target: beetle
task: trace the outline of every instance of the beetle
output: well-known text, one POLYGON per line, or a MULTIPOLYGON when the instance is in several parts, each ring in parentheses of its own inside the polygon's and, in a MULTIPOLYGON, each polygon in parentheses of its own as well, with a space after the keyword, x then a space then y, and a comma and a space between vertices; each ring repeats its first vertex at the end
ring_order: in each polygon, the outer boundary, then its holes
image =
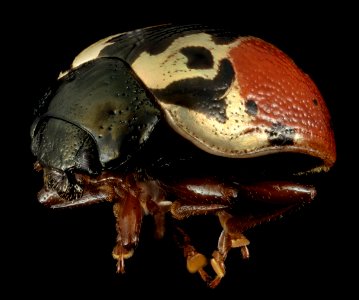
POLYGON ((330 170, 336 159, 335 142, 328 109, 315 83, 285 54, 273 45, 258 38, 200 25, 161 25, 109 36, 88 47, 77 56, 68 70, 61 73, 55 84, 39 102, 35 110, 35 119, 31 127, 32 151, 36 157, 35 170, 43 172, 44 186, 38 194, 38 201, 52 208, 78 207, 104 201, 113 203, 117 234, 116 243, 112 254, 117 263, 117 272, 125 273, 125 260, 132 256, 138 243, 142 220, 145 215, 153 215, 156 224, 155 235, 161 238, 165 232, 165 215, 169 216, 183 250, 189 272, 198 273, 211 288, 217 287, 226 272, 225 261, 231 248, 240 248, 243 258, 249 258, 249 241, 243 234, 250 228, 278 217, 313 200, 316 194, 315 186, 310 182, 310 175, 330 170), (214 215, 218 217, 222 230, 208 268, 207 257, 193 246, 190 235, 181 225, 180 221, 200 215, 214 215), (207 269, 212 267, 213 275, 207 269))

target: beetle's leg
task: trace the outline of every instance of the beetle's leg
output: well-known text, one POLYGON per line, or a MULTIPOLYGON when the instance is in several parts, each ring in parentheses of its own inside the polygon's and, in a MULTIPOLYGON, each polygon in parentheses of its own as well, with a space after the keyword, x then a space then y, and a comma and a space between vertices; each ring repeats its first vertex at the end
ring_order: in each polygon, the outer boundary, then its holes
POLYGON ((214 251, 212 255, 213 257, 211 260, 211 265, 216 274, 215 279, 210 282, 209 285, 211 288, 215 288, 220 282, 226 273, 225 268, 225 261, 227 257, 229 251, 233 248, 240 248, 242 253, 242 258, 249 259, 249 251, 247 247, 250 242, 241 232, 237 232, 233 230, 228 229, 229 222, 227 221, 235 217, 224 211, 218 213, 219 218, 223 228, 223 231, 222 231, 218 241, 218 250, 214 251))
MULTIPOLYGON (((171 186, 173 194, 178 198, 171 206, 171 213, 173 217, 180 220, 192 216, 206 214, 214 214, 228 208, 230 204, 230 199, 236 196, 237 194, 236 190, 232 187, 212 179, 204 179, 200 180, 194 179, 181 182, 171 186)), ((202 279, 210 286, 213 281, 212 279, 203 268, 207 265, 207 260, 205 256, 197 251, 192 245, 189 236, 180 228, 176 226, 177 238, 180 245, 183 249, 186 260, 187 268, 190 273, 194 273, 198 272, 202 279)), ((227 254, 224 250, 221 253, 227 254)), ((224 249, 225 242, 223 242, 223 248, 224 249)))
POLYGON ((117 244, 113 251, 113 257, 118 260, 117 267, 117 271, 123 273, 124 273, 124 260, 132 256, 139 239, 139 234, 143 216, 145 214, 150 214, 154 216, 156 228, 155 235, 158 238, 163 238, 165 227, 165 213, 169 211, 172 202, 165 200, 165 195, 158 182, 154 180, 142 181, 137 181, 133 176, 128 176, 123 182, 123 187, 121 195, 115 202, 114 207, 114 213, 116 218, 117 240, 117 244))
POLYGON ((242 185, 235 183, 228 185, 212 179, 203 179, 201 180, 189 180, 177 184, 172 189, 178 200, 174 201, 171 207, 171 213, 176 219, 181 219, 196 215, 215 213, 231 208, 237 209, 242 212, 243 218, 244 222, 242 228, 246 229, 252 227, 261 222, 265 221, 282 214, 286 211, 303 203, 309 202, 315 197, 316 192, 314 187, 285 181, 271 182, 258 182, 252 185, 242 185), (267 205, 266 209, 262 212, 256 213, 255 216, 243 214, 243 205, 261 206, 267 205))
POLYGON ((143 213, 141 205, 139 199, 138 194, 133 190, 129 190, 120 198, 118 198, 113 207, 114 214, 116 218, 116 224, 117 236, 116 245, 113 250, 112 255, 117 261, 117 273, 125 273, 124 260, 132 256, 135 248, 139 240, 140 228, 141 228, 143 213))
POLYGON ((217 212, 227 208, 231 205, 231 200, 237 196, 237 190, 232 186, 225 184, 213 179, 193 179, 174 184, 171 191, 178 199, 172 203, 171 212, 176 219, 181 219, 197 215, 210 214, 210 213, 214 214, 217 212))
MULTIPOLYGON (((138 243, 143 214, 149 213, 154 215, 156 224, 156 237, 162 237, 164 233, 164 215, 169 209, 172 202, 165 201, 163 192, 156 181, 148 181, 142 182, 137 180, 137 177, 131 174, 127 175, 116 174, 109 172, 103 172, 97 176, 92 176, 85 174, 75 173, 75 183, 82 187, 82 195, 74 199, 61 197, 55 189, 44 188, 39 192, 38 197, 40 202, 53 208, 78 207, 104 201, 114 202, 113 210, 116 219, 117 241, 113 251, 113 256, 117 261, 117 271, 124 274, 124 260, 132 256, 135 248, 138 243)), ((52 170, 48 170, 44 176, 46 181, 50 178, 52 170)))
MULTIPOLYGON (((241 248, 242 255, 245 259, 249 257, 249 252, 247 246, 249 242, 243 234, 248 229, 262 223, 278 217, 302 203, 309 202, 313 199, 316 193, 314 187, 288 182, 262 182, 251 185, 243 185, 235 184, 232 186, 227 186, 214 180, 206 180, 198 181, 194 180, 179 184, 173 189, 181 198, 173 203, 171 207, 171 214, 177 219, 182 219, 190 216, 213 213, 217 214, 223 229, 218 242, 218 249, 214 252, 211 260, 211 264, 216 274, 216 278, 209 282, 209 287, 216 287, 225 274, 225 260, 231 248, 241 248), (261 208, 263 204, 265 209, 261 208)), ((204 280, 208 281, 209 275, 203 276, 204 280)), ((192 250, 188 245, 187 249, 192 250)), ((185 257, 192 257, 188 255, 185 257)))
POLYGON ((158 206, 158 210, 154 213, 152 213, 154 218, 155 224, 155 237, 156 239, 160 239, 163 238, 165 231, 165 216, 166 214, 170 209, 172 202, 168 201, 162 201, 157 204, 158 206))
POLYGON ((250 242, 244 235, 243 232, 247 229, 255 226, 261 223, 282 215, 285 212, 293 207, 292 205, 267 214, 263 214, 256 216, 238 216, 232 215, 225 211, 218 212, 217 214, 223 229, 218 241, 218 249, 212 253, 211 265, 216 274, 215 279, 209 283, 210 288, 215 288, 220 282, 225 275, 225 261, 229 251, 233 248, 240 248, 243 259, 249 259, 249 253, 248 246, 250 242))
POLYGON ((184 202, 186 201, 175 201, 171 206, 171 213, 173 217, 180 220, 189 217, 197 215, 209 214, 213 214, 222 210, 228 208, 228 205, 218 204, 214 203, 210 204, 188 204, 184 202))
POLYGON ((191 243, 190 237, 186 234, 182 228, 175 226, 176 234, 175 236, 178 244, 183 249, 183 253, 186 260, 187 269, 190 273, 194 273, 198 272, 201 277, 205 282, 210 283, 212 280, 207 273, 203 268, 207 265, 207 258, 203 254, 199 253, 191 243))
MULTIPOLYGON (((114 203, 113 209, 116 220, 117 242, 113 252, 113 256, 117 261, 117 271, 123 273, 124 271, 124 260, 131 257, 138 242, 143 213, 140 201, 141 190, 137 185, 136 179, 132 175, 126 176, 118 174, 113 174, 109 172, 104 172, 97 176, 92 176, 85 174, 75 174, 76 183, 82 187, 82 193, 80 197, 71 200, 61 197, 55 189, 42 189, 38 194, 39 201, 54 208, 60 208, 81 206, 91 204, 102 201, 108 201, 114 203)), ((51 170, 44 175, 51 176, 51 170)))
POLYGON ((264 222, 267 222, 281 216, 285 213, 297 207, 300 203, 310 202, 315 196, 316 192, 314 187, 287 182, 262 182, 255 185, 239 185, 238 194, 238 198, 233 199, 232 204, 232 208, 239 204, 244 198, 251 206, 254 202, 257 206, 266 205, 266 209, 261 211, 248 213, 243 212, 243 207, 239 206, 233 211, 233 215, 224 210, 217 213, 223 230, 218 241, 218 250, 214 251, 211 261, 212 267, 217 275, 215 279, 210 283, 210 287, 216 287, 225 274, 225 260, 230 249, 235 248, 241 248, 242 258, 249 259, 249 251, 247 247, 249 245, 249 241, 243 234, 246 230, 264 222))
MULTIPOLYGON (((91 204, 102 201, 114 202, 113 209, 116 220, 117 242, 113 250, 113 256, 117 261, 117 271, 124 274, 124 260, 131 257, 138 242, 142 220, 143 212, 140 201, 141 190, 137 185, 136 179, 132 176, 124 176, 113 174, 109 172, 104 172, 97 176, 90 176, 86 174, 75 174, 76 183, 82 187, 82 195, 78 198, 71 200, 61 197, 55 189, 42 189, 39 193, 38 197, 40 202, 49 205, 53 208, 76 207, 91 204)), ((51 175, 51 169, 45 176, 51 175)))
MULTIPOLYGON (((173 217, 180 220, 188 217, 197 215, 215 213, 223 210, 229 207, 231 198, 236 196, 237 194, 236 190, 232 187, 224 184, 213 179, 195 179, 174 183, 168 190, 179 200, 174 201, 170 208, 173 217)), ((207 260, 205 256, 197 251, 191 243, 190 237, 180 228, 177 225, 176 230, 176 234, 177 240, 183 250, 186 261, 187 268, 190 273, 198 273, 207 284, 211 284, 213 280, 204 269, 207 264, 207 260)))
POLYGON ((170 209, 172 202, 165 199, 165 194, 158 181, 154 180, 147 180, 149 181, 137 182, 137 186, 138 186, 141 192, 140 197, 140 201, 145 214, 149 214, 153 216, 155 223, 155 238, 159 239, 163 237, 165 232, 165 215, 170 209))

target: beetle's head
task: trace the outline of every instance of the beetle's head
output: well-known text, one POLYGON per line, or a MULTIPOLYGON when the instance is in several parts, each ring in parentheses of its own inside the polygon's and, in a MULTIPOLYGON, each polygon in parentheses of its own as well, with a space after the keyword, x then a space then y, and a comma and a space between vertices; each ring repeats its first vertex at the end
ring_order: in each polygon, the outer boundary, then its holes
POLYGON ((37 113, 38 117, 33 124, 31 129, 32 145, 32 151, 42 165, 64 171, 72 169, 77 169, 91 174, 100 172, 101 168, 107 169, 122 163, 134 152, 136 152, 147 139, 159 119, 160 111, 156 108, 138 79, 125 62, 116 58, 112 59, 102 58, 84 64, 58 79, 54 88, 40 101, 37 113))
POLYGON ((104 170, 115 168, 127 161, 142 145, 148 138, 153 129, 159 120, 160 111, 156 108, 139 81, 125 62, 116 58, 112 59, 104 58, 86 63, 73 70, 66 75, 58 79, 54 88, 50 90, 40 102, 36 112, 37 118, 31 128, 32 151, 40 165, 47 170, 45 174, 45 183, 61 193, 67 192, 67 198, 78 194, 73 174, 84 172, 91 175, 100 173, 104 170))
POLYGON ((100 172, 102 168, 98 158, 97 148, 93 139, 84 131, 74 125, 59 119, 51 118, 46 118, 38 122, 34 122, 31 134, 32 138, 32 153, 38 158, 34 168, 38 170, 43 170, 44 182, 44 188, 47 190, 53 190, 61 197, 67 200, 75 199, 81 196, 82 189, 75 177, 75 172, 84 172, 90 174, 96 174, 100 172))
POLYGON ((83 189, 79 183, 77 182, 72 173, 54 169, 44 168, 44 188, 47 190, 52 190, 56 192, 60 197, 67 200, 71 200, 79 198, 82 195, 83 189))

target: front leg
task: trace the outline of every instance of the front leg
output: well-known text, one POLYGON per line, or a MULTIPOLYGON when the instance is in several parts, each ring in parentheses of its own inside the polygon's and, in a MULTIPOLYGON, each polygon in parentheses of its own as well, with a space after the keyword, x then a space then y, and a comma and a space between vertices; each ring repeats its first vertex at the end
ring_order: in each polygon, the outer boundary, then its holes
POLYGON ((141 189, 138 185, 138 181, 134 175, 129 175, 113 174, 109 172, 103 172, 99 175, 95 176, 91 176, 86 174, 76 173, 70 179, 66 173, 50 169, 44 169, 44 179, 45 185, 38 195, 39 201, 45 205, 55 208, 77 207, 92 204, 103 201, 114 202, 113 209, 116 220, 116 226, 117 234, 116 245, 113 250, 113 256, 117 261, 117 271, 124 274, 124 260, 132 256, 134 250, 138 243, 143 214, 143 209, 141 203, 141 189), (74 194, 74 186, 76 186, 78 192, 74 194))
POLYGON ((125 273, 124 260, 129 258, 133 255, 135 247, 137 246, 142 222, 143 213, 136 190, 129 190, 123 197, 118 199, 114 204, 113 209, 116 220, 116 226, 117 234, 116 245, 113 250, 112 255, 117 261, 117 273, 125 273))

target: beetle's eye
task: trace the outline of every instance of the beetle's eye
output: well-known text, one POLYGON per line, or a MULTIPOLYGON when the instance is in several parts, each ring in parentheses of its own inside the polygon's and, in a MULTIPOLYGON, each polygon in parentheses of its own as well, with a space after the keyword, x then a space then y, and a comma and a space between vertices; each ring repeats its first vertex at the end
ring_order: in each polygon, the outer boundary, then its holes
POLYGON ((77 183, 74 177, 69 174, 59 170, 50 169, 44 169, 44 180, 46 188, 55 190, 59 195, 61 197, 67 200, 74 200, 81 197, 83 190, 81 186, 77 183))

